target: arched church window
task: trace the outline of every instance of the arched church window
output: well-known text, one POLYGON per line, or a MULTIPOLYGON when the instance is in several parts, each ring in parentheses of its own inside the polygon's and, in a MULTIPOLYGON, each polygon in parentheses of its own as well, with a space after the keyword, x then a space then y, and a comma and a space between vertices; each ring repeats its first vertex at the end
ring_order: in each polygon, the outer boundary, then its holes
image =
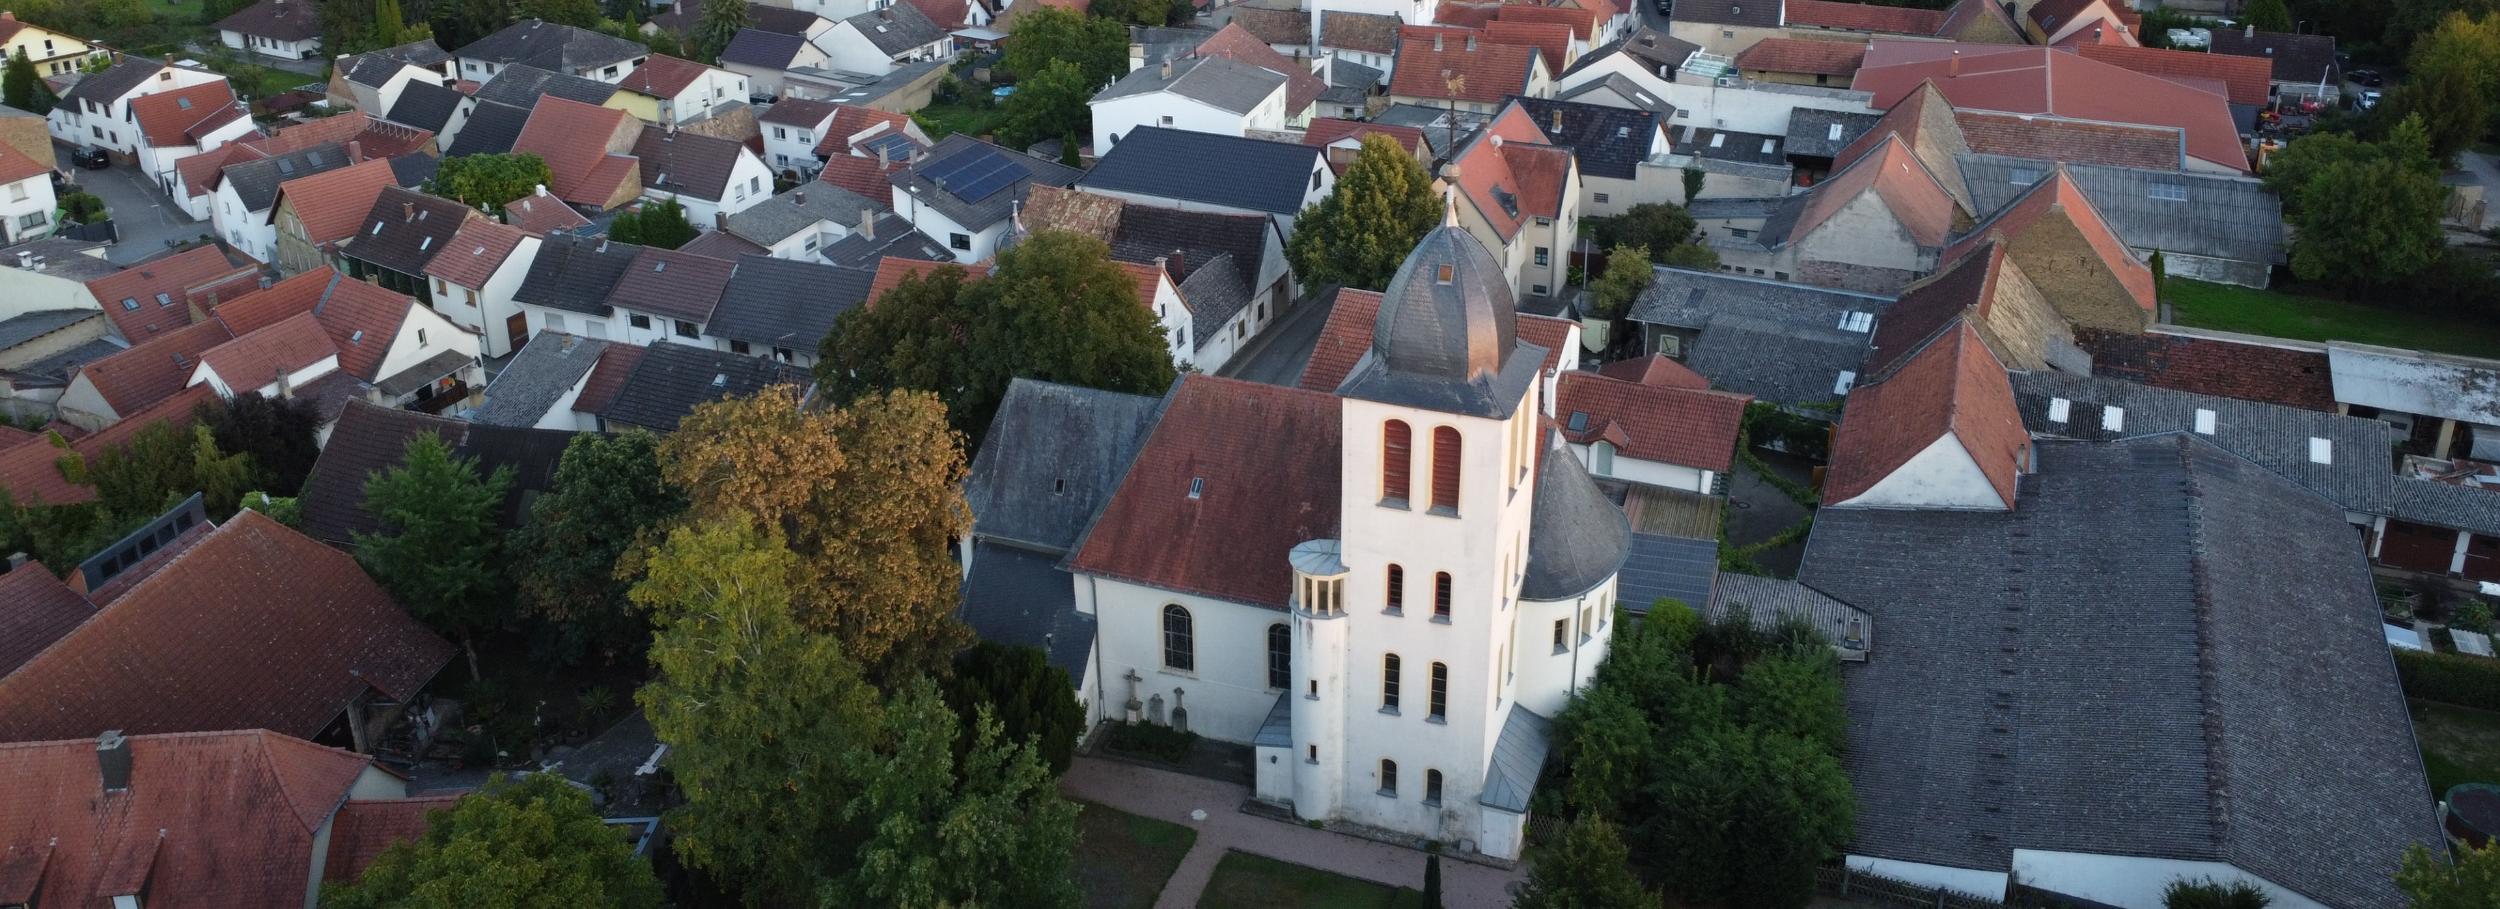
POLYGON ((1191 615, 1185 607, 1177 604, 1169 604, 1163 610, 1164 665, 1168 668, 1183 671, 1194 671, 1194 623, 1191 615))
POLYGON ((1390 419, 1383 427, 1382 498, 1384 503, 1404 507, 1410 496, 1411 446, 1411 429, 1404 421, 1390 419))
POLYGON ((1432 496, 1431 505, 1434 510, 1455 514, 1458 506, 1461 477, 1461 462, 1462 446, 1460 434, 1455 428, 1444 426, 1434 428, 1432 460, 1432 496))

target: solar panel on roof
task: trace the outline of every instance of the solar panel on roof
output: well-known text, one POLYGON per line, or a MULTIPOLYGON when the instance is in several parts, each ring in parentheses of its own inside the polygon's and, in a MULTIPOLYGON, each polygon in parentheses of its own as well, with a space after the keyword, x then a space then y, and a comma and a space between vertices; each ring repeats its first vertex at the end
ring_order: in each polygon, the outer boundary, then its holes
POLYGON ((923 176, 949 192, 967 201, 978 202, 1007 187, 1024 174, 1024 170, 1011 159, 995 149, 983 146, 975 146, 935 164, 922 172, 923 176))

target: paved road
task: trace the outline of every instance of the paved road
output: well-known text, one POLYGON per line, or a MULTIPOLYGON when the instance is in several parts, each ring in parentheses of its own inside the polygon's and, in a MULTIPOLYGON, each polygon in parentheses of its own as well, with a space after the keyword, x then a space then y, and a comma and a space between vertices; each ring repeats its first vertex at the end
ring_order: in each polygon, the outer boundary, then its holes
POLYGON ((1302 301, 1278 324, 1272 325, 1225 363, 1218 375, 1268 384, 1292 387, 1296 385, 1334 306, 1335 296, 1332 292, 1323 298, 1302 301))
MULTIPOLYGON (((1122 811, 1185 825, 1197 831, 1198 839, 1164 887, 1155 909, 1188 909, 1195 906, 1224 852, 1237 850, 1388 885, 1420 889, 1426 860, 1422 852, 1239 812, 1238 806, 1251 795, 1249 787, 1124 763, 1080 756, 1061 782, 1062 792, 1072 798, 1102 804, 1122 811), (1193 809, 1205 811, 1205 820, 1192 820, 1193 809)), ((1442 864, 1445 906, 1451 909, 1499 909, 1511 905, 1510 886, 1525 879, 1525 871, 1504 871, 1486 866, 1445 859, 1442 864)))
MULTIPOLYGON (((103 199, 116 223, 120 241, 106 253, 109 261, 126 265, 166 252, 168 241, 193 240, 214 230, 208 222, 190 220, 181 210, 169 204, 164 194, 135 167, 118 164, 105 170, 70 170, 74 180, 88 191, 103 199)), ((68 170, 68 147, 55 144, 60 166, 68 170)))

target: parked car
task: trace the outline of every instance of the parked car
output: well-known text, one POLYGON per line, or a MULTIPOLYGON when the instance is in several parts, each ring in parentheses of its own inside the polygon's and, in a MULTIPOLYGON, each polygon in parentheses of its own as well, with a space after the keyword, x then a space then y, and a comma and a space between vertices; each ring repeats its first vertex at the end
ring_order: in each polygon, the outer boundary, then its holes
POLYGON ((91 146, 81 146, 72 152, 72 162, 77 167, 85 169, 104 169, 110 167, 110 157, 107 151, 99 147, 91 146))
POLYGON ((2382 99, 2382 92, 2377 90, 2368 90, 2361 93, 2354 104, 2357 110, 2366 111, 2374 109, 2382 99))

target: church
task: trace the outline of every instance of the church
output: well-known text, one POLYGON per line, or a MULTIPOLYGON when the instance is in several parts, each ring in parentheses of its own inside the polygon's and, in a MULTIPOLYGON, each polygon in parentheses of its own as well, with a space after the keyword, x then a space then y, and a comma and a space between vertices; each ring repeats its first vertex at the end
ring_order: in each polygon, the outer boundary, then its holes
POLYGON ((1020 379, 1010 390, 966 481, 976 527, 966 550, 965 616, 986 639, 1040 646, 1071 675, 1092 721, 1155 723, 1253 747, 1256 796, 1310 820, 1342 821, 1425 838, 1496 858, 1519 856, 1530 795, 1547 756, 1550 718, 1593 676, 1613 632, 1616 583, 1632 537, 1626 520, 1565 445, 1552 420, 1555 385, 1577 331, 1567 322, 1520 315, 1498 262, 1466 231, 1446 224, 1426 235, 1395 276, 1378 300, 1370 337, 1333 393, 1189 374, 1163 397, 1132 396, 1020 379))

